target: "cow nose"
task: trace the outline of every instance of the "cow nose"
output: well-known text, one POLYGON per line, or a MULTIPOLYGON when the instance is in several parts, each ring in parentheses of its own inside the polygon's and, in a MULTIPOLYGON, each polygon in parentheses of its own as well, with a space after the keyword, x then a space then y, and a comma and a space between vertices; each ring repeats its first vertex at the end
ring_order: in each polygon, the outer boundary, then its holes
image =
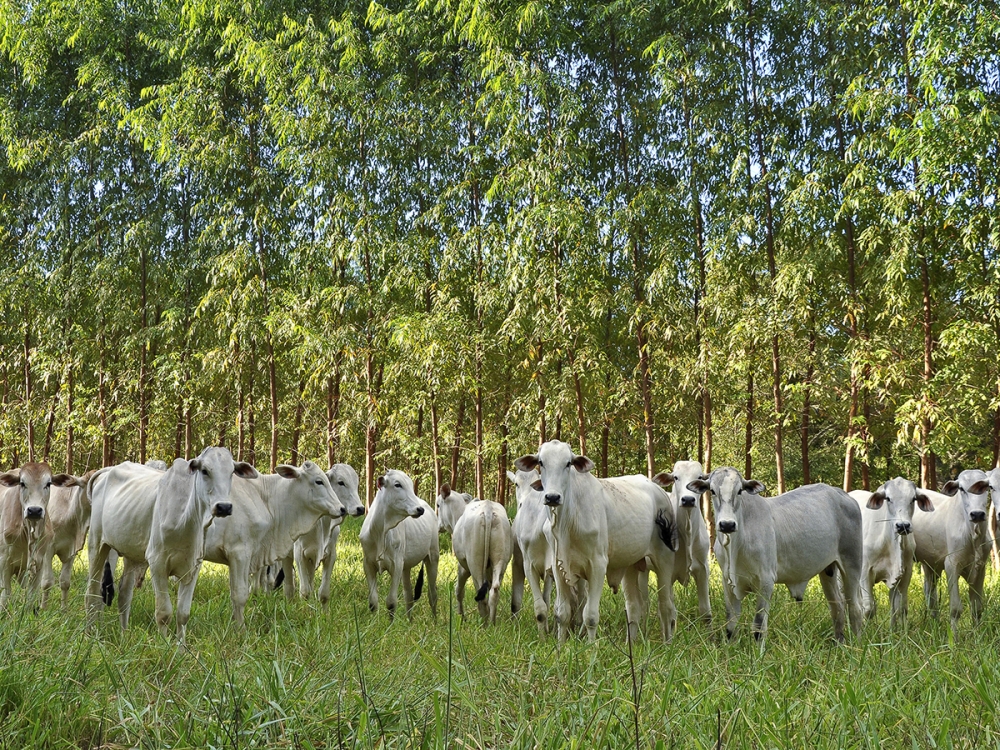
POLYGON ((30 519, 41 519, 43 516, 43 508, 40 506, 31 506, 26 508, 25 514, 25 518, 30 519))
POLYGON ((683 496, 681 500, 681 506, 691 508, 695 507, 696 503, 696 498, 692 496, 683 496))
POLYGON ((719 528, 720 532, 727 534, 732 533, 736 531, 736 522, 729 520, 719 521, 719 528))
POLYGON ((557 493, 546 493, 544 497, 545 504, 551 506, 556 506, 561 504, 561 495, 557 493))
POLYGON ((417 507, 415 512, 413 515, 414 518, 418 518, 422 516, 424 512, 424 511, 423 507, 417 507))
POLYGON ((970 511, 970 517, 971 521, 975 523, 979 523, 985 521, 986 517, 985 511, 970 511))
POLYGON ((213 512, 214 516, 221 518, 229 517, 232 513, 232 503, 227 502, 223 503, 221 502, 215 504, 213 512))
POLYGON ((365 514, 365 510, 364 506, 359 506, 354 513, 354 516, 359 517, 364 515, 365 514))
POLYGON ((340 517, 346 517, 348 514, 346 507, 342 506, 340 512, 340 517))
POLYGON ((896 530, 899 535, 904 536, 910 534, 912 530, 911 523, 909 522, 897 522, 895 526, 896 526, 896 530))

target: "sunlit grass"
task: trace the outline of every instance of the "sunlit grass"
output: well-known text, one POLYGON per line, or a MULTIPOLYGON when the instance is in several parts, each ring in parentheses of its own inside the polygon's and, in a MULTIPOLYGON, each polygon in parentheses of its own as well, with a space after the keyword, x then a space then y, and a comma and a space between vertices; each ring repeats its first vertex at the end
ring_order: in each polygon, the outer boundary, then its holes
MULTIPOLYGON (((474 610, 465 623, 454 622, 449 652, 449 617, 455 573, 454 560, 443 538, 439 614, 434 620, 424 598, 417 602, 413 621, 369 614, 355 523, 344 532, 328 612, 315 602, 287 601, 279 594, 255 595, 248 604, 246 632, 231 629, 227 569, 206 564, 198 587, 185 650, 158 636, 153 617, 153 596, 149 582, 135 594, 130 631, 120 633, 115 610, 104 611, 95 634, 83 629, 83 564, 74 578, 70 607, 31 614, 19 589, 0 621, 0 747, 303 747, 635 747, 634 706, 622 597, 604 592, 599 642, 539 640, 529 604, 516 620, 509 615, 509 589, 496 628, 483 629, 474 610)), ((723 639, 721 585, 713 581, 713 627, 697 624, 695 590, 676 590, 681 621, 674 642, 662 644, 651 613, 651 639, 636 643, 633 661, 641 684, 638 743, 642 747, 726 747, 1000 747, 996 705, 1000 697, 1000 604, 994 594, 999 578, 990 571, 985 621, 974 631, 966 612, 958 642, 949 646, 948 628, 924 615, 919 574, 914 576, 908 630, 889 632, 886 588, 878 587, 880 612, 858 641, 839 647, 833 640, 829 614, 818 585, 811 587, 803 604, 793 602, 782 587, 775 593, 767 652, 762 657, 749 634, 750 611, 745 612, 736 641, 723 639)))

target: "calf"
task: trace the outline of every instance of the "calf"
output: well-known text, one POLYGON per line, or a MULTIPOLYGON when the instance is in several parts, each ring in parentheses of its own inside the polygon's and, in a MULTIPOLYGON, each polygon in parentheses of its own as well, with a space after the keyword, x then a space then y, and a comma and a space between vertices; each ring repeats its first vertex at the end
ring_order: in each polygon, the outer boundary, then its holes
POLYGON ((694 578, 698 595, 698 615, 707 624, 711 621, 711 607, 709 595, 709 566, 708 561, 710 544, 708 530, 699 506, 700 494, 687 488, 692 481, 708 479, 698 461, 677 461, 671 473, 658 473, 652 481, 669 490, 678 530, 678 544, 675 558, 673 580, 683 585, 687 584, 690 576, 694 578))
POLYGON ((554 543, 549 513, 544 504, 543 493, 532 486, 540 481, 537 471, 511 473, 506 474, 515 487, 517 510, 512 527, 514 562, 512 572, 512 611, 515 615, 522 606, 525 577, 531 588, 536 623, 540 634, 547 632, 548 606, 553 581, 554 543))
POLYGON ((570 446, 560 441, 549 441, 540 446, 538 453, 520 457, 514 464, 522 471, 540 470, 540 484, 546 505, 552 513, 552 532, 555 543, 556 622, 560 641, 565 640, 571 627, 573 592, 580 578, 587 581, 587 595, 583 610, 584 623, 590 640, 596 640, 600 601, 605 578, 624 581, 629 639, 636 637, 644 608, 637 575, 649 565, 658 577, 658 607, 662 636, 666 641, 672 636, 676 617, 672 593, 672 585, 676 534, 673 508, 666 493, 646 477, 632 476, 600 480, 589 473, 595 464, 587 457, 574 455, 570 446))
POLYGON ((194 591, 204 554, 206 529, 215 517, 225 517, 232 513, 233 506, 229 499, 234 474, 244 478, 257 476, 256 470, 248 464, 234 461, 226 448, 209 447, 193 460, 176 459, 166 473, 137 463, 126 463, 98 471, 91 479, 87 488, 93 507, 89 539, 90 575, 87 597, 88 621, 93 624, 101 604, 100 589, 106 561, 111 550, 116 550, 124 561, 118 598, 121 627, 127 628, 137 571, 148 564, 156 602, 155 618, 161 633, 166 637, 172 612, 168 583, 171 575, 178 577, 176 630, 179 641, 183 644, 194 591))
POLYGON ((12 579, 17 578, 27 582, 29 598, 33 597, 38 587, 51 487, 61 487, 70 486, 76 482, 76 478, 66 474, 53 475, 49 464, 33 462, 11 471, 0 474, 0 610, 5 606, 10 594, 12 579))
POLYGON ((77 555, 84 545, 89 528, 91 515, 91 506, 86 491, 86 485, 95 472, 91 471, 79 478, 74 477, 71 483, 51 489, 44 535, 41 545, 41 578, 42 606, 46 606, 49 589, 54 585, 55 578, 53 562, 57 555, 61 562, 60 585, 62 606, 67 605, 73 567, 77 555))
POLYGON ((864 613, 867 618, 874 617, 876 608, 873 590, 876 583, 885 581, 890 590, 890 628, 906 617, 909 584, 912 578, 915 544, 912 533, 912 523, 915 504, 923 512, 934 511, 933 503, 926 493, 916 488, 912 481, 898 477, 885 483, 874 493, 858 490, 849 493, 858 503, 862 510, 863 528, 863 562, 861 589, 864 613))
POLYGON ((285 560, 289 567, 295 540, 310 530, 322 516, 341 517, 347 512, 326 475, 314 462, 306 461, 301 467, 277 465, 276 474, 258 475, 250 479, 238 479, 233 482, 232 494, 234 510, 230 518, 217 520, 207 532, 204 559, 229 566, 233 619, 237 626, 243 627, 245 606, 249 596, 251 580, 259 575, 259 571, 276 560, 285 560))
POLYGON ((455 525, 453 533, 453 550, 459 567, 456 587, 459 615, 464 618, 464 594, 467 580, 471 576, 477 592, 475 597, 480 614, 485 624, 495 623, 501 583, 512 554, 511 526, 503 506, 498 503, 489 501, 474 501, 469 504, 455 525))
POLYGON ((949 596, 952 632, 957 632, 957 623, 962 611, 962 604, 959 592, 959 577, 968 581, 970 606, 974 622, 979 621, 983 608, 983 591, 986 562, 989 556, 990 542, 986 521, 988 516, 990 483, 985 472, 978 470, 965 470, 955 480, 947 482, 942 489, 944 494, 924 491, 935 507, 934 514, 916 514, 912 520, 916 562, 921 563, 924 577, 924 590, 928 610, 935 615, 938 607, 937 582, 942 571, 946 574, 949 596))
POLYGON ((436 584, 439 552, 435 514, 428 504, 415 495, 412 480, 402 471, 390 470, 377 479, 378 491, 363 524, 359 537, 364 556, 364 566, 369 592, 369 607, 373 613, 378 608, 377 575, 383 571, 389 572, 391 580, 386 605, 390 618, 394 618, 397 602, 399 585, 402 580, 407 615, 412 617, 413 602, 420 596, 425 568, 428 576, 428 596, 432 613, 436 616, 437 593, 436 584), (410 569, 422 564, 415 591, 411 588, 410 569))
POLYGON ((844 640, 844 600, 845 596, 852 633, 858 634, 861 626, 860 582, 863 560, 861 512, 856 501, 841 490, 824 484, 807 485, 770 499, 755 497, 752 493, 764 491, 763 485, 755 480, 744 480, 736 468, 724 467, 712 472, 707 480, 698 479, 688 484, 688 488, 699 493, 711 490, 715 513, 717 535, 715 550, 722 572, 727 618, 726 635, 733 637, 745 595, 753 591, 757 597, 757 610, 753 628, 764 652, 770 601, 775 583, 790 584, 796 589, 821 572, 820 580, 829 603, 837 640, 844 640), (839 589, 837 571, 844 588, 844 597, 839 589))
POLYGON ((446 532, 453 535, 455 526, 469 504, 474 500, 473 496, 467 493, 460 493, 453 491, 449 484, 445 483, 441 487, 440 493, 436 498, 436 513, 438 520, 438 527, 439 533, 446 532))
MULTIPOLYGON (((294 564, 299 573, 299 594, 307 600, 312 594, 315 574, 318 565, 322 561, 323 571, 318 595, 322 605, 327 606, 330 596, 331 574, 336 561, 339 536, 344 517, 322 516, 311 530, 296 540, 294 547, 294 564)), ((357 473, 349 464, 334 464, 327 472, 327 476, 334 491, 346 510, 347 516, 361 517, 365 512, 365 507, 358 496, 359 480, 357 473)))

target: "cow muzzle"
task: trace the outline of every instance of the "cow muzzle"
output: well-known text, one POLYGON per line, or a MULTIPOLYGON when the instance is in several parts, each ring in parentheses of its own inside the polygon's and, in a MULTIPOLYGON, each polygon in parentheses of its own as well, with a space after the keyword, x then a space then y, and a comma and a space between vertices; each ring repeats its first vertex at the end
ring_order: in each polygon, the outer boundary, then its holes
POLYGON ((359 506, 355 511, 353 515, 356 517, 360 517, 364 515, 366 511, 364 507, 365 506, 359 506))
POLYGON ((339 515, 342 518, 347 516, 348 512, 346 508, 342 506, 339 515))
POLYGON ((909 535, 912 531, 911 523, 907 522, 896 522, 895 527, 896 531, 898 535, 903 536, 909 535))
POLYGON ((24 516, 25 520, 41 520, 44 516, 44 509, 40 506, 30 506, 25 509, 24 516))
POLYGON ((557 493, 546 493, 544 497, 544 501, 545 505, 550 506, 557 506, 561 505, 561 495, 557 493))
POLYGON ((692 496, 683 496, 681 499, 681 507, 690 508, 694 508, 696 505, 696 498, 692 496))
POLYGON ((418 518, 422 516, 425 510, 421 507, 416 507, 415 511, 411 512, 411 517, 416 518, 418 518))
POLYGON ((970 515, 970 520, 974 523, 980 523, 986 520, 986 511, 971 511, 969 515, 970 515))
POLYGON ((219 518, 223 518, 231 516, 233 508, 232 503, 228 502, 221 502, 215 504, 213 507, 212 516, 219 518))
POLYGON ((734 533, 737 529, 737 525, 736 521, 730 520, 723 520, 719 522, 719 530, 721 533, 728 534, 734 533))

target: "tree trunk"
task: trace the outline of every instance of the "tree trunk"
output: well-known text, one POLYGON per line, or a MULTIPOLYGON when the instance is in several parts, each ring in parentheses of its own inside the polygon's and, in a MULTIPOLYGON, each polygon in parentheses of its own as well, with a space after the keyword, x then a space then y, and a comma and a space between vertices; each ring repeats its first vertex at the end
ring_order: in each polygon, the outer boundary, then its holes
POLYGON ((811 310, 810 317, 810 326, 808 352, 808 362, 805 380, 801 424, 801 458, 803 477, 802 483, 807 485, 811 483, 809 456, 811 394, 811 390, 814 374, 814 362, 816 342, 816 328, 815 313, 811 310))
POLYGON ((67 365, 67 397, 66 420, 67 425, 66 430, 66 445, 65 472, 72 474, 74 471, 74 438, 73 415, 74 384, 72 358, 67 365))
POLYGON ((647 476, 651 479, 655 472, 655 449, 653 429, 652 388, 646 326, 647 321, 641 321, 637 328, 637 343, 639 351, 639 364, 640 386, 643 408, 643 420, 645 437, 647 476))
POLYGON ((578 369, 574 350, 570 348, 568 354, 569 362, 573 378, 576 401, 576 405, 578 428, 578 440, 580 455, 587 455, 586 423, 584 399, 580 374, 578 369))
MULTIPOLYGON (((923 349, 924 357, 923 380, 925 392, 925 400, 929 409, 931 382, 934 374, 933 349, 932 311, 927 252, 925 247, 920 254, 921 267, 923 320, 923 349)), ((926 414, 921 421, 921 446, 922 450, 921 473, 922 487, 933 490, 937 489, 935 457, 929 447, 932 424, 930 416, 926 414)))
POLYGON ((106 362, 104 332, 102 323, 102 329, 99 335, 98 347, 100 352, 99 363, 98 390, 99 402, 99 416, 102 438, 102 467, 111 465, 111 444, 108 423, 106 377, 105 366, 106 362))
MULTIPOLYGON (((871 491, 869 456, 869 444, 870 406, 870 402, 866 391, 863 401, 863 410, 864 424, 862 427, 862 439, 866 447, 866 458, 861 463, 862 485, 862 489, 866 491, 871 491)), ((864 381, 869 382, 868 370, 866 368, 866 374, 864 381)))
POLYGON ((508 469, 509 453, 508 441, 509 435, 509 428, 505 412, 504 420, 501 424, 501 440, 498 463, 498 482, 496 496, 497 501, 502 505, 506 506, 508 483, 508 479, 506 473, 508 469))
POLYGON ((441 454, 439 436, 439 420, 436 399, 436 394, 433 390, 430 395, 431 423, 432 452, 435 487, 435 497, 439 496, 441 485, 441 454))
POLYGON ((1000 406, 994 410, 993 423, 993 467, 1000 468, 1000 406))
MULTIPOLYGON (((249 462, 256 466, 257 462, 256 447, 255 418, 255 405, 253 383, 253 378, 251 374, 247 397, 248 440, 248 448, 247 453, 249 458, 249 462)), ((253 361, 255 352, 252 349, 251 356, 251 361, 253 361)))
POLYGON ((753 436, 754 404, 754 379, 752 369, 748 369, 747 384, 746 418, 745 421, 745 465, 744 478, 749 480, 752 476, 752 458, 753 436))
POLYGON ((145 463, 147 456, 147 440, 148 424, 147 401, 147 349, 146 340, 148 324, 147 305, 147 260, 146 243, 140 242, 140 327, 141 335, 139 357, 138 395, 138 421, 139 463, 145 463))
POLYGON ((53 395, 50 403, 50 407, 47 418, 47 423, 45 437, 43 447, 43 462, 49 463, 50 459, 55 420, 55 412, 58 399, 58 389, 53 395))
POLYGON ((475 478, 476 496, 485 499, 485 482, 483 462, 483 410, 481 382, 481 371, 477 377, 477 385, 475 391, 475 436, 476 444, 475 449, 476 453, 475 462, 475 478))
POLYGON ((334 374, 328 378, 327 389, 327 441, 328 463, 331 467, 335 463, 339 450, 339 422, 340 400, 340 359, 338 354, 334 367, 334 374))
POLYGON ((303 416, 304 403, 303 399, 306 383, 305 377, 301 375, 299 383, 298 395, 293 425, 293 430, 291 442, 291 464, 298 466, 300 462, 298 449, 303 416))
POLYGON ((28 462, 35 462, 34 437, 34 425, 31 413, 32 389, 32 379, 30 353, 31 344, 30 333, 30 314, 27 314, 25 320, 24 349, 24 369, 25 389, 24 410, 27 426, 27 440, 28 462))
POLYGON ((455 442, 452 450, 451 463, 451 485, 454 489, 457 486, 460 454, 461 436, 464 419, 465 403, 464 394, 460 399, 456 421, 455 434, 455 442))

